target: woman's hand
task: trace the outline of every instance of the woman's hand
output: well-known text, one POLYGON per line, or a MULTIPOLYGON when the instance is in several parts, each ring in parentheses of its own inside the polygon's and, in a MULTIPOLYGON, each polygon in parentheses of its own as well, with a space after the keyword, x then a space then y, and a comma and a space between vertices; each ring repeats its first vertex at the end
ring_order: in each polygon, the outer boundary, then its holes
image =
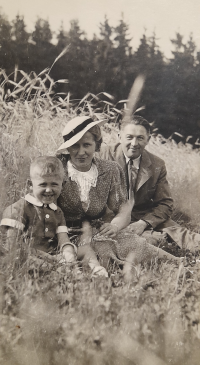
POLYGON ((101 227, 98 234, 97 235, 98 237, 101 236, 107 237, 114 238, 118 232, 118 227, 117 225, 113 223, 114 224, 110 223, 104 223, 101 227))

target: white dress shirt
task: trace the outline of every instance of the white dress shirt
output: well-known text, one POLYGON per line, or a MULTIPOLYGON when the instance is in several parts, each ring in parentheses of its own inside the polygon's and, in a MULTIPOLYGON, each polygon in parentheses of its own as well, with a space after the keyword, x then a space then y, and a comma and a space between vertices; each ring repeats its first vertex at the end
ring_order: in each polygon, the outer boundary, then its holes
MULTIPOLYGON (((133 163, 133 165, 138 171, 140 166, 141 154, 138 158, 134 159, 132 159, 133 163)), ((126 162, 126 165, 128 165, 128 163, 130 159, 130 158, 125 155, 125 152, 124 154, 126 162)))

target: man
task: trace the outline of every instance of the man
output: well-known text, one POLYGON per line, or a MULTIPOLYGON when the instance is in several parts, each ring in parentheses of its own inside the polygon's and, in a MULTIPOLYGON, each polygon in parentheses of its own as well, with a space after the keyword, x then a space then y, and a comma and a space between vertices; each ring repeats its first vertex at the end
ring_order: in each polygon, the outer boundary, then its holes
POLYGON ((185 228, 178 226, 174 221, 170 219, 173 207, 173 201, 170 192, 169 186, 166 177, 167 173, 164 161, 146 150, 144 150, 150 139, 150 126, 148 122, 140 116, 135 115, 130 119, 124 119, 121 124, 119 135, 119 143, 112 146, 104 146, 100 153, 100 158, 113 160, 118 162, 124 170, 126 178, 128 197, 133 207, 131 214, 131 230, 138 235, 142 235, 145 230, 152 229, 157 231, 161 231, 168 234, 180 247, 189 248, 193 250, 198 249, 198 244, 200 241, 200 235, 190 232, 185 228))

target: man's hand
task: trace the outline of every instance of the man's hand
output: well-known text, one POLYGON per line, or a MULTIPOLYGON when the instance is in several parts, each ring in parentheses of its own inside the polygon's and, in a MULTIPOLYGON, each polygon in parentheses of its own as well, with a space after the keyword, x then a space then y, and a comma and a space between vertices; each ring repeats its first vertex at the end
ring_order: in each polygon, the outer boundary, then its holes
POLYGON ((108 223, 104 223, 101 227, 98 234, 97 235, 98 237, 102 236, 106 237, 105 236, 110 238, 114 238, 118 232, 118 228, 116 224, 108 223))
POLYGON ((138 235, 141 235, 144 231, 148 225, 145 221, 141 220, 138 221, 133 223, 131 223, 128 227, 129 231, 130 231, 138 235))

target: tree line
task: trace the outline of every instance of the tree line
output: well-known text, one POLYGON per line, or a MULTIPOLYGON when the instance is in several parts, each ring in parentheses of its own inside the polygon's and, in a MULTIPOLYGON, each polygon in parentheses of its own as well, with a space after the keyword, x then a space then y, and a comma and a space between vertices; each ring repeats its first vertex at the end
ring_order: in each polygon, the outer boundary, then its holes
POLYGON ((68 51, 60 58, 52 69, 50 75, 54 80, 63 79, 69 79, 69 84, 58 84, 56 92, 70 92, 72 99, 81 98, 88 92, 97 94, 103 91, 112 94, 116 103, 121 100, 127 98, 134 80, 138 74, 144 74, 146 79, 139 106, 146 106, 139 112, 157 127, 160 133, 167 137, 176 132, 174 136, 183 135, 185 139, 189 136, 193 136, 190 141, 195 142, 200 135, 200 94, 199 90, 200 80, 200 53, 196 52, 196 47, 191 34, 185 43, 182 35, 177 32, 171 41, 172 45, 172 59, 166 59, 159 48, 155 33, 150 37, 146 37, 146 32, 141 36, 140 43, 137 49, 133 50, 131 46, 131 39, 128 26, 122 17, 116 27, 112 27, 106 17, 99 27, 99 36, 95 35, 89 40, 84 31, 80 28, 78 20, 71 20, 69 31, 65 31, 62 24, 58 32, 56 45, 52 43, 53 34, 48 21, 40 18, 36 21, 34 30, 30 33, 26 29, 26 25, 23 17, 18 14, 12 22, 7 21, 7 17, 0 12, 0 67, 6 71, 7 75, 13 73, 16 66, 28 74, 33 70, 36 74, 51 65, 64 48, 69 45, 68 51))

